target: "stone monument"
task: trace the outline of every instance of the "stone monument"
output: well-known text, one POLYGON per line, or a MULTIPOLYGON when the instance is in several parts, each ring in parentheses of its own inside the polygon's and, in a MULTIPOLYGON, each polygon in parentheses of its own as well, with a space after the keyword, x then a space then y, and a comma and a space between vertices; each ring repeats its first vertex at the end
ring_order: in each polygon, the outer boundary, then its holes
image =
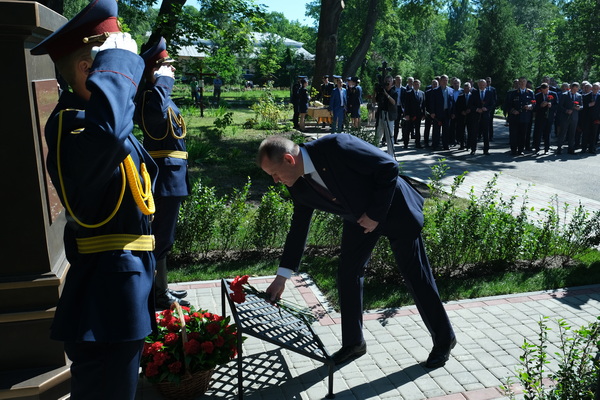
POLYGON ((65 275, 68 267, 62 242, 62 235, 65 222, 64 212, 46 172, 45 161, 46 148, 43 131, 46 119, 58 101, 59 90, 54 65, 49 56, 30 56, 30 49, 66 22, 66 18, 39 3, 31 1, 0 1, 0 42, 4 60, 0 65, 0 74, 3 78, 2 109, 2 142, 0 146, 0 160, 2 183, 0 202, 2 213, 2 238, 0 248, 0 399, 59 399, 68 397, 70 373, 62 342, 49 340, 49 329, 65 275))

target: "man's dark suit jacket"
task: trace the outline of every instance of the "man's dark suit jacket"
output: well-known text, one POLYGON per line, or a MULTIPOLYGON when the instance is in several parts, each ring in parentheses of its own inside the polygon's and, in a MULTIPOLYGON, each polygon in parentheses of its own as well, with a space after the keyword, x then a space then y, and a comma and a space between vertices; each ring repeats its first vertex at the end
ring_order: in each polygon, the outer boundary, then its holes
POLYGON ((319 195, 301 176, 289 190, 294 203, 294 213, 279 266, 297 271, 304 249, 312 215, 315 209, 340 215, 349 223, 355 223, 365 212, 372 219, 379 222, 377 230, 386 229, 386 235, 391 233, 396 237, 412 240, 416 239, 420 233, 423 225, 423 197, 398 175, 398 165, 390 155, 354 136, 346 134, 329 135, 303 145, 308 153, 318 173, 339 204, 334 203, 319 195))
POLYGON ((443 91, 440 85, 436 88, 431 90, 430 95, 430 101, 426 104, 430 107, 428 111, 431 114, 435 114, 435 118, 438 120, 446 120, 449 118, 454 106, 453 89, 447 85, 447 109, 444 109, 444 102, 443 91))
POLYGON ((488 109, 487 113, 491 113, 495 108, 496 104, 495 103, 495 94, 488 90, 486 90, 482 101, 481 96, 481 91, 478 89, 474 89, 471 93, 470 104, 471 112, 475 112, 476 108, 482 108, 484 107, 488 109))

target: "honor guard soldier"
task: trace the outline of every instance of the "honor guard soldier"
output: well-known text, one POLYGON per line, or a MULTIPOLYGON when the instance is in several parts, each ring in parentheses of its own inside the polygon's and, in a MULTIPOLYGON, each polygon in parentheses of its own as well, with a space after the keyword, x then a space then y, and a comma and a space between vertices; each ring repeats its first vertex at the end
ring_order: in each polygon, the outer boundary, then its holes
POLYGON ((71 399, 135 399, 141 354, 145 337, 151 333, 155 322, 152 291, 155 270, 154 239, 151 233, 151 219, 155 209, 152 193, 153 180, 157 173, 156 164, 133 135, 134 98, 144 67, 143 59, 138 55, 136 42, 126 33, 121 33, 117 18, 117 4, 115 0, 94 0, 72 19, 32 49, 32 55, 49 55, 72 90, 62 90, 58 104, 49 117, 45 129, 45 136, 48 148, 47 169, 66 212, 64 239, 66 257, 70 265, 52 323, 50 337, 64 342, 66 354, 71 361, 71 399))
POLYGON ((300 129, 299 120, 299 114, 300 116, 299 107, 299 91, 302 86, 301 81, 308 78, 305 76, 298 76, 296 82, 292 85, 290 95, 290 102, 293 107, 293 115, 292 119, 293 125, 295 129, 300 129))
POLYGON ((331 99, 332 92, 335 87, 334 83, 329 81, 329 75, 324 75, 322 79, 322 83, 320 89, 319 98, 322 102, 324 106, 329 106, 331 99))
POLYGON ((153 224, 153 231, 156 242, 154 252, 156 260, 155 305, 158 310, 167 309, 176 301, 185 306, 190 306, 189 302, 181 299, 187 295, 187 291, 175 291, 168 288, 167 273, 167 258, 175 239, 175 231, 181 202, 190 192, 186 146, 185 142, 186 128, 185 122, 178 108, 171 98, 174 82, 174 73, 175 69, 171 64, 175 61, 167 54, 165 38, 161 38, 155 45, 141 55, 145 63, 144 75, 145 83, 138 97, 135 116, 135 121, 140 127, 144 135, 143 142, 144 147, 155 161, 159 169, 154 192, 156 208, 153 224))

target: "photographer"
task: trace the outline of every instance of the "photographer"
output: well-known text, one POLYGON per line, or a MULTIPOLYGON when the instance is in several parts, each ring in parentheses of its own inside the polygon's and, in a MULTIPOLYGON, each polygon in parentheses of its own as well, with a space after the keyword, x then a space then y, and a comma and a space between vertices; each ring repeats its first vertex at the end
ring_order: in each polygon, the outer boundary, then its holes
POLYGON ((394 124, 397 114, 396 100, 397 94, 395 87, 393 85, 393 78, 389 75, 384 78, 384 80, 377 85, 375 97, 378 105, 378 120, 375 140, 375 144, 379 145, 384 135, 387 146, 387 152, 394 158, 394 145, 392 135, 394 124))

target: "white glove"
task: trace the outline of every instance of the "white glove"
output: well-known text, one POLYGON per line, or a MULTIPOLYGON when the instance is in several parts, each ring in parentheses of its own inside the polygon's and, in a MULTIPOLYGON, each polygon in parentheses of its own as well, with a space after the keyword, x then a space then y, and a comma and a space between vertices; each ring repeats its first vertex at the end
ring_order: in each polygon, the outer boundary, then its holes
POLYGON ((170 77, 174 79, 174 68, 169 64, 164 64, 166 65, 161 65, 161 66, 154 74, 155 77, 164 76, 170 77))
POLYGON ((95 59, 96 55, 101 51, 108 49, 112 49, 116 48, 121 49, 128 50, 136 54, 138 50, 136 41, 131 38, 129 33, 118 32, 109 35, 105 42, 100 46, 94 46, 91 51, 91 55, 92 59, 95 59))

